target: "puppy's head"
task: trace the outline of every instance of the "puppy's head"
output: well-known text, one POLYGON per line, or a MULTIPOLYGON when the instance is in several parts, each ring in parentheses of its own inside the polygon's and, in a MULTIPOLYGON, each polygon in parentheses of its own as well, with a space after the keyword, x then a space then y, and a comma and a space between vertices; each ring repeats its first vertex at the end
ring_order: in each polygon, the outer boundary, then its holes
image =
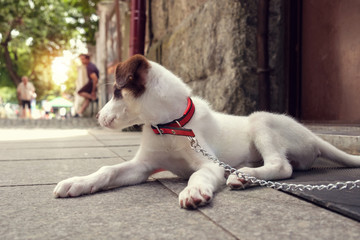
POLYGON ((144 56, 140 55, 134 55, 126 61, 118 64, 115 73, 115 82, 113 86, 113 97, 101 110, 98 115, 100 125, 111 128, 123 128, 142 123, 139 117, 139 108, 137 99, 140 98, 145 91, 146 79, 150 66, 150 64, 144 56))
POLYGON ((144 56, 140 55, 135 55, 126 61, 118 64, 116 68, 115 74, 114 93, 114 98, 119 99, 123 98, 122 93, 123 91, 130 92, 132 96, 136 98, 142 95, 145 90, 145 86, 146 76, 150 67, 150 63, 148 61, 144 56))

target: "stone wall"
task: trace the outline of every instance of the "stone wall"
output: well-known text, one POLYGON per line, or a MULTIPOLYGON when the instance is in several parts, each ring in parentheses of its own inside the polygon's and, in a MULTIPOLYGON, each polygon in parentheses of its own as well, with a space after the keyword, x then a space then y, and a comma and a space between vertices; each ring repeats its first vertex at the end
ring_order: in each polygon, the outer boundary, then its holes
POLYGON ((270 0, 269 17, 269 37, 268 35, 269 43, 269 65, 271 70, 270 75, 270 83, 271 111, 276 112, 282 113, 287 111, 285 102, 288 100, 285 97, 285 91, 284 68, 284 6, 282 0, 270 0))
MULTIPOLYGON (((257 15, 257 0, 229 0, 225 1, 211 0, 185 0, 181 1, 151 0, 149 16, 150 20, 149 31, 151 45, 148 48, 147 56, 152 60, 160 63, 183 79, 193 89, 193 93, 200 96, 209 101, 215 110, 238 115, 249 114, 257 109, 258 89, 256 69, 256 37, 257 15)), ((273 111, 283 111, 283 105, 282 48, 281 44, 282 26, 281 0, 272 0, 270 10, 270 65, 272 69, 271 74, 271 105, 273 111)))

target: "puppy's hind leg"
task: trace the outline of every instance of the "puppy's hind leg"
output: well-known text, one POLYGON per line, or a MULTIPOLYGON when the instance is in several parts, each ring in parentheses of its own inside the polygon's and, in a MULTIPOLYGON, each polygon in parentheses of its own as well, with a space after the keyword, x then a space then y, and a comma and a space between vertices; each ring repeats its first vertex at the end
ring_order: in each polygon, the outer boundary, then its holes
MULTIPOLYGON (((263 158, 264 164, 263 166, 255 168, 246 167, 239 169, 239 171, 253 177, 264 180, 268 180, 285 179, 291 177, 292 173, 292 167, 285 155, 285 150, 283 146, 278 142, 279 136, 273 136, 271 131, 263 131, 258 133, 254 138, 254 143, 257 149, 263 158)), ((233 174, 228 177, 227 184, 231 189, 243 189, 250 184, 243 179, 239 179, 236 175, 233 174)))

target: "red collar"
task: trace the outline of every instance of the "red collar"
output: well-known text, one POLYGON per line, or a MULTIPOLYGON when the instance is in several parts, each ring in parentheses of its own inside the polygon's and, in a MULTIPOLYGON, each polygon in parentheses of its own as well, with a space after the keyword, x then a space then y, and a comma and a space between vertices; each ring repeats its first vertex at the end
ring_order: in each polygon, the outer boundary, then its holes
POLYGON ((186 129, 182 127, 187 124, 191 119, 194 114, 195 110, 195 107, 190 97, 189 96, 187 100, 188 102, 187 107, 182 117, 178 119, 176 119, 170 122, 153 126, 154 125, 151 126, 155 134, 161 134, 159 135, 165 134, 194 137, 195 135, 191 129, 186 129))

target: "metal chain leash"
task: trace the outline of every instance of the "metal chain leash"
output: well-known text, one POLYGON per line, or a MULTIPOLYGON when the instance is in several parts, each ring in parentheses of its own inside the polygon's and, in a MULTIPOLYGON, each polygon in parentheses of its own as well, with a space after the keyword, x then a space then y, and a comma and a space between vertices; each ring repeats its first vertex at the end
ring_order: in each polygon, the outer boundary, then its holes
POLYGON ((225 169, 225 172, 228 172, 230 174, 235 174, 237 177, 253 184, 257 184, 261 186, 266 187, 272 188, 278 190, 290 191, 319 190, 338 190, 360 188, 360 180, 341 182, 337 182, 333 184, 323 185, 315 185, 293 184, 276 182, 259 179, 244 173, 219 160, 219 159, 209 153, 203 148, 200 145, 195 137, 188 137, 192 149, 197 152, 200 153, 207 158, 225 169))

